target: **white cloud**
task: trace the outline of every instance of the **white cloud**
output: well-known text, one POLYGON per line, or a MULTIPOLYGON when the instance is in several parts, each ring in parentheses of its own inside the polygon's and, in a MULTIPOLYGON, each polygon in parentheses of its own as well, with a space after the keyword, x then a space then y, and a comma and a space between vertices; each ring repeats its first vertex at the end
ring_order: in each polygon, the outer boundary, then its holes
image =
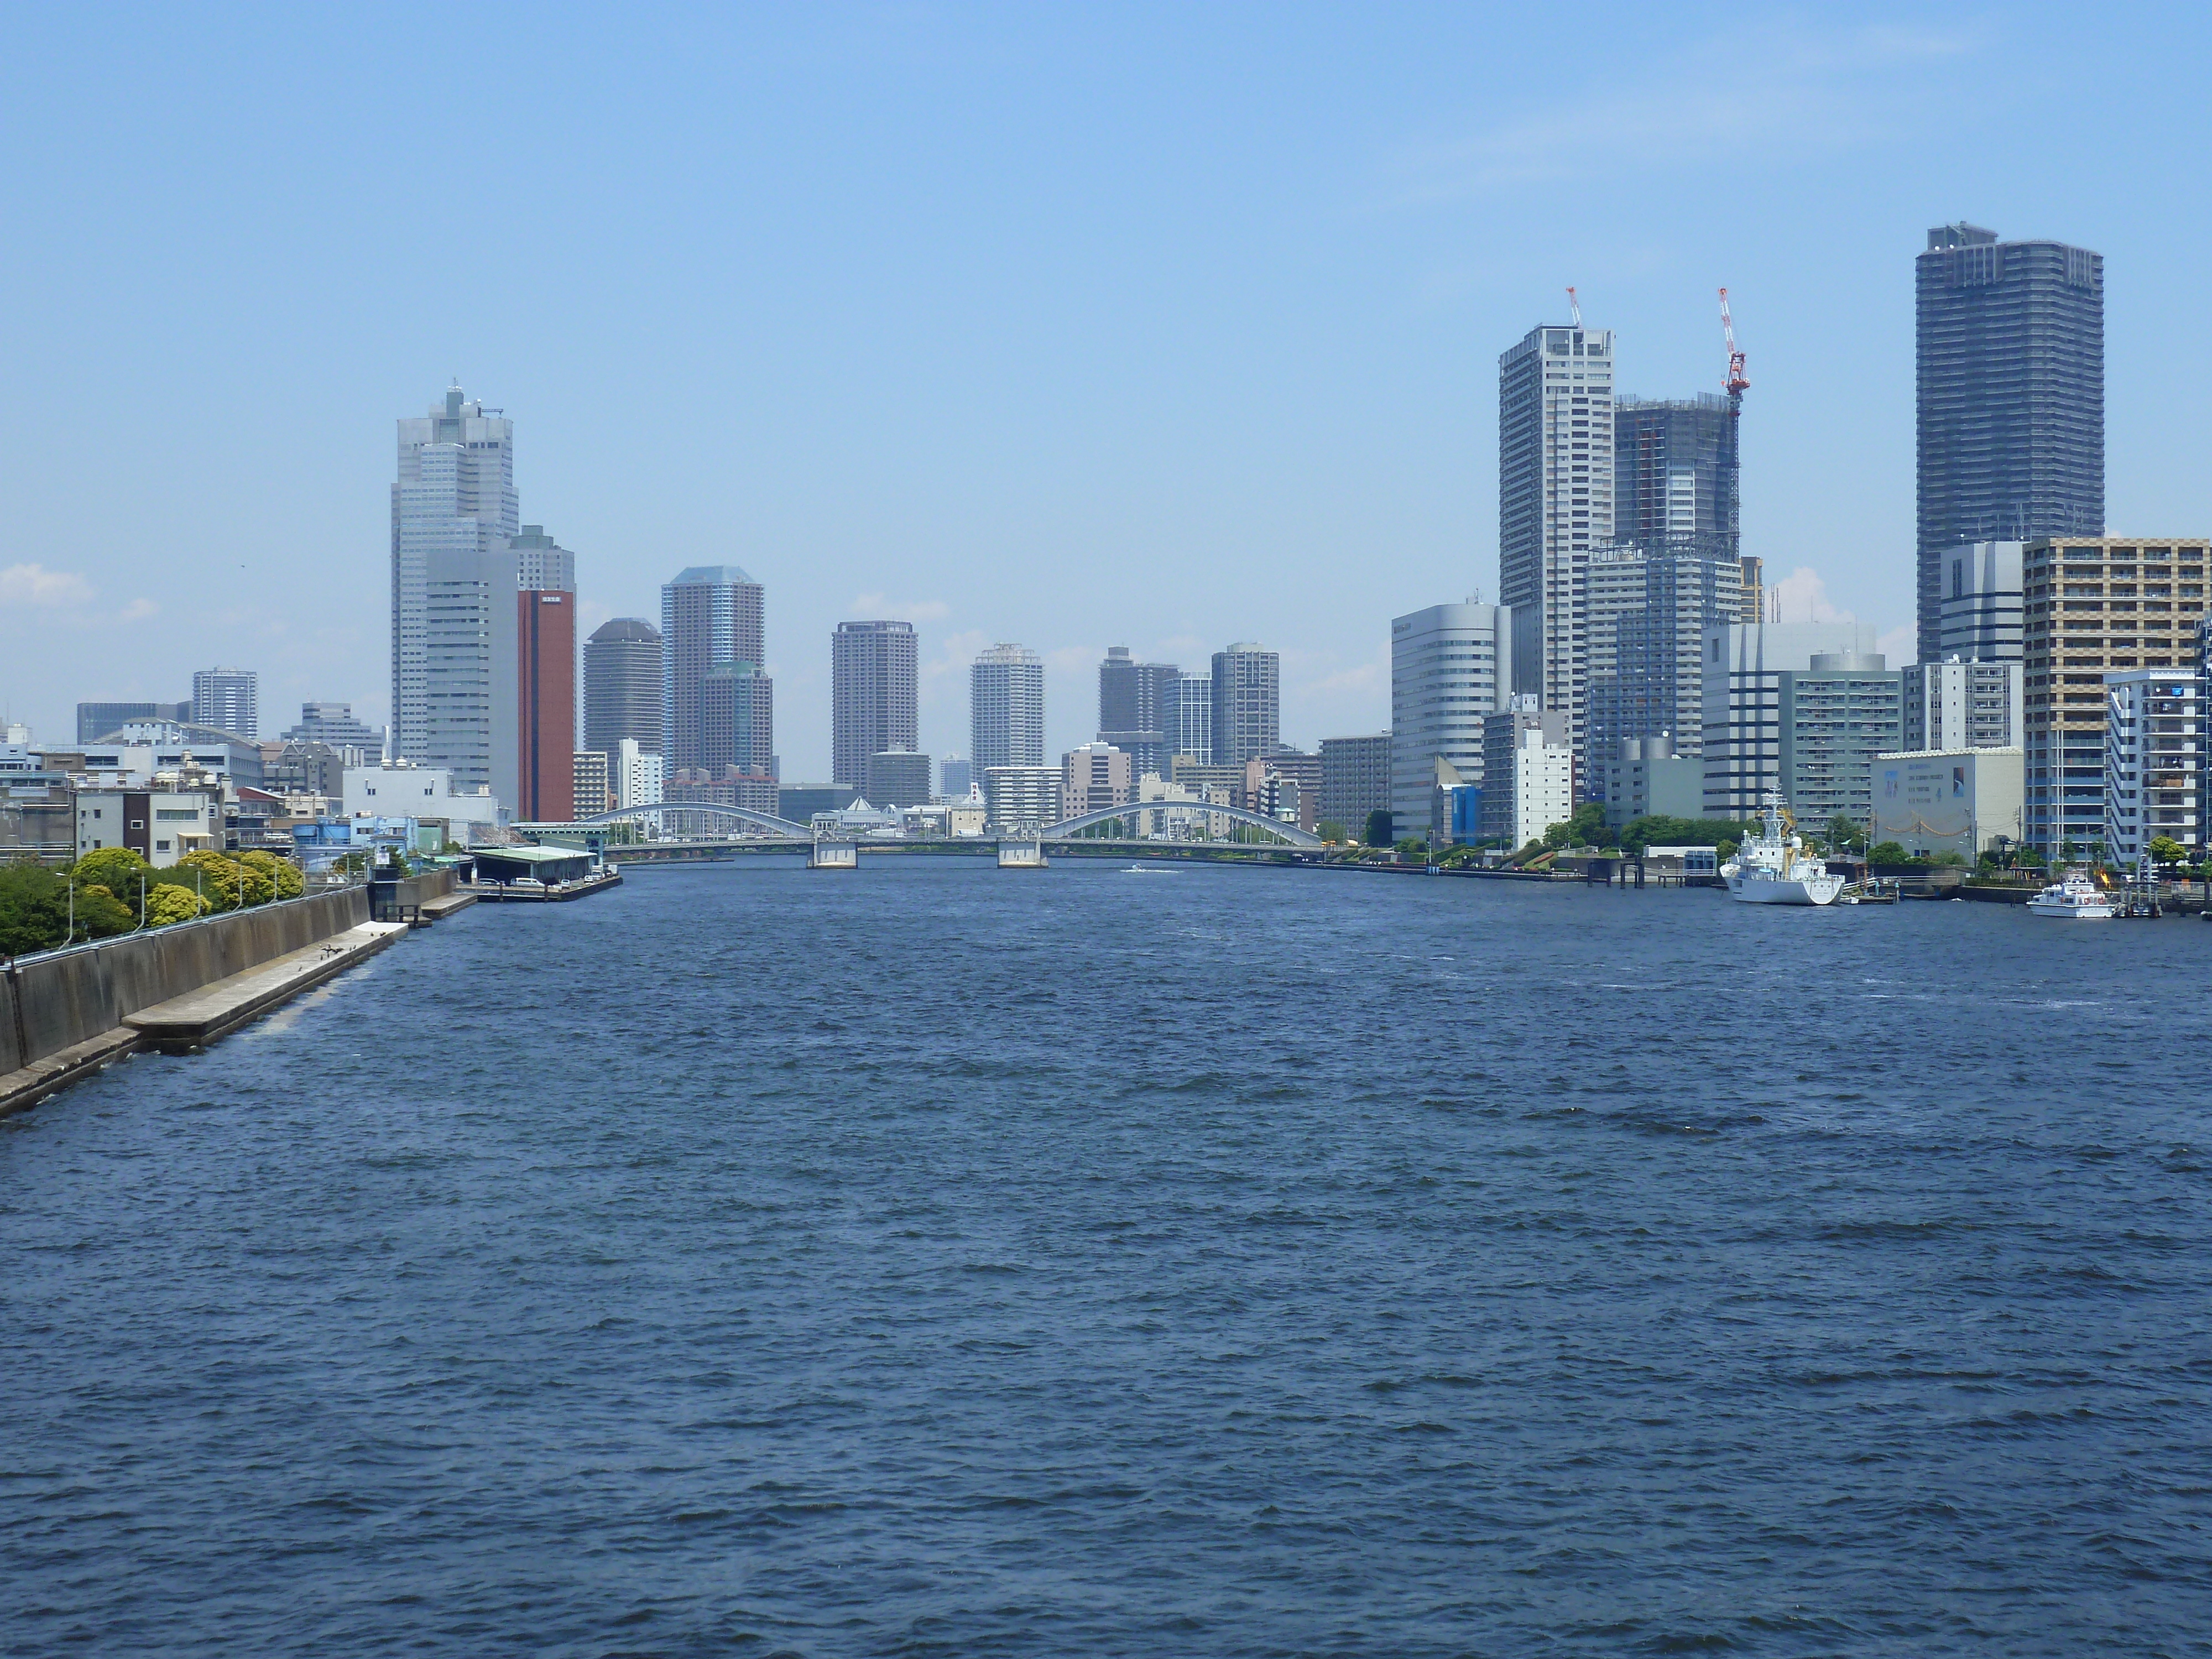
POLYGON ((891 602, 882 592, 856 594, 852 607, 855 614, 870 619, 902 620, 916 623, 940 619, 950 614, 950 606, 945 601, 935 599, 891 602))
POLYGON ((1632 167, 1649 171, 1719 161, 1739 167, 1899 137, 1911 120, 1929 118, 1919 71, 1972 50, 1963 37, 1905 28, 1873 26, 1823 31, 1801 21, 1784 21, 1697 41, 1547 110, 1468 137, 1410 147, 1395 160, 1389 197, 1394 206, 1450 200, 1528 183, 1593 178, 1632 167))
POLYGON ((48 570, 40 564, 35 562, 14 564, 0 570, 0 601, 48 606, 85 603, 94 598, 94 589, 82 577, 66 572, 48 570))
POLYGON ((1917 624, 1908 623, 1879 635, 1876 647, 1886 658, 1891 667, 1908 665, 1917 660, 1918 647, 1917 624))
POLYGON ((1770 615, 1781 623, 1856 622, 1857 618, 1850 611, 1838 608, 1830 601, 1822 577, 1810 567, 1798 566, 1786 576, 1768 585, 1770 615))
POLYGON ((117 622, 128 623, 146 619, 158 613, 159 606, 149 599, 142 597, 134 599, 118 614, 117 622))

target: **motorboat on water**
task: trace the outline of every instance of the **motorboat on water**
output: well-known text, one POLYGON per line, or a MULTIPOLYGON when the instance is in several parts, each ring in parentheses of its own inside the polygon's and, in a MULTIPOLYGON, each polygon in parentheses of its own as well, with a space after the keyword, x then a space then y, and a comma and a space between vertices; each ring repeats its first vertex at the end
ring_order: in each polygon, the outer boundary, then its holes
POLYGON ((1827 871, 1823 858, 1806 848, 1784 808, 1778 793, 1770 792, 1766 797, 1760 834, 1747 838, 1719 870, 1733 898, 1745 902, 1821 906, 1832 904, 1845 888, 1844 878, 1827 871))
POLYGON ((2118 907, 2111 895, 2100 889, 2084 869, 2078 866, 2067 871, 2062 878, 2044 888, 2026 907, 2032 915, 2058 919, 2076 920, 2110 920, 2118 913, 2118 907))

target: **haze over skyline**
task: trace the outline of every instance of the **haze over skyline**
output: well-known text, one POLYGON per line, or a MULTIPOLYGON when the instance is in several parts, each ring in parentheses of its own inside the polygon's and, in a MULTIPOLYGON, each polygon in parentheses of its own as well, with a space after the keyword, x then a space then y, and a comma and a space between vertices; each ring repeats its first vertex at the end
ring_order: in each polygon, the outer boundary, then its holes
POLYGON ((1091 737, 1097 661, 1112 643, 1196 671, 1233 639, 1281 651, 1284 737, 1298 744, 1388 725, 1389 617, 1496 587, 1496 357, 1579 290, 1586 318, 1618 333, 1620 389, 1650 398, 1719 390, 1724 362, 1712 290, 1729 286, 1752 380, 1742 428, 1744 551, 1764 558, 1790 619, 1848 610, 1907 654, 1913 604, 1912 260, 1929 226, 1955 219, 2092 246, 2106 257, 2108 530, 2180 535, 2212 526, 2203 410, 2203 331, 2164 306, 2204 264, 2212 218, 2186 155, 2205 28, 2194 15, 1863 9, 1846 25, 1803 12, 1745 27, 1722 8, 1580 9, 1569 54, 1547 21, 1434 9, 1132 9, 1092 13, 892 6, 839 11, 501 10, 451 33, 363 14, 18 11, 2 24, 7 213, 20 256, 1 271, 16 390, 0 417, 0 706, 63 741, 77 699, 185 696, 192 670, 220 661, 259 669, 264 728, 280 731, 313 696, 386 719, 392 426, 459 381, 515 420, 520 513, 576 551, 585 632, 612 615, 659 616, 659 586, 686 565, 738 563, 763 585, 784 776, 828 775, 830 635, 838 621, 896 616, 921 629, 922 746, 966 751, 968 661, 994 641, 1027 643, 1047 659, 1051 754, 1091 737))

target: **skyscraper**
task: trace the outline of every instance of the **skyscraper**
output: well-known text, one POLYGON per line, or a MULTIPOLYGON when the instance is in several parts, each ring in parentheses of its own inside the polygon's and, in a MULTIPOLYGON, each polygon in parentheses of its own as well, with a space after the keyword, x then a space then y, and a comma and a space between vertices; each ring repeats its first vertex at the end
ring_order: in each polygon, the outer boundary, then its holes
POLYGON ((1706 629, 1739 622, 1742 614, 1742 564, 1735 556, 1705 556, 1686 549, 1697 542, 1686 534, 1646 547, 1629 545, 1598 549, 1583 568, 1579 596, 1586 676, 1583 741, 1577 752, 1587 798, 1603 800, 1607 763, 1618 757, 1622 740, 1668 737, 1672 756, 1694 759, 1703 753, 1703 672, 1700 659, 1706 629))
MULTIPOLYGON (((518 790, 511 808, 517 821, 567 823, 574 817, 576 605, 574 591, 523 589, 517 593, 518 790)), ((549 566, 540 574, 555 574, 549 566)))
POLYGON ((222 729, 250 738, 258 738, 258 673, 245 669, 218 667, 196 672, 193 677, 191 723, 222 729))
POLYGON ((426 556, 420 589, 423 601, 422 696, 416 752, 403 757, 427 766, 449 768, 453 793, 462 795, 487 790, 511 811, 520 795, 519 747, 518 593, 514 556, 501 537, 491 546, 434 548, 426 556))
POLYGON ((717 773, 732 766, 766 781, 774 776, 772 680, 750 661, 723 661, 708 669, 699 686, 700 750, 690 769, 717 773))
MULTIPOLYGON (((449 764, 457 701, 473 711, 461 724, 472 731, 484 725, 492 702, 507 706, 509 696, 494 697, 487 665, 495 651, 494 631, 511 632, 518 581, 508 544, 518 530, 518 503, 514 478, 512 422, 466 398, 457 385, 422 418, 403 418, 398 422, 398 477, 392 491, 392 698, 393 746, 397 756, 428 764, 449 764), (432 664, 430 584, 474 589, 493 566, 504 568, 505 580, 497 611, 501 621, 482 635, 483 650, 470 653, 453 629, 441 629, 435 669, 432 664), (433 684, 441 675, 449 677, 437 694, 441 738, 433 741, 433 684)), ((489 780, 488 750, 475 737, 462 744, 470 787, 489 780)), ((457 774, 453 787, 461 792, 465 779, 457 774)))
POLYGON ((1210 674, 1177 675, 1162 687, 1164 744, 1171 764, 1175 756, 1188 756, 1204 766, 1212 764, 1212 681, 1210 674))
POLYGON ((1614 541, 1638 544, 1650 552, 1691 552, 1710 559, 1736 559, 1740 552, 1736 414, 1729 400, 1716 394, 1703 394, 1689 399, 1665 401, 1620 398, 1616 404, 1613 424, 1614 541))
POLYGON ((1271 752, 1279 742, 1279 654, 1253 642, 1237 642, 1212 656, 1212 733, 1213 764, 1238 765, 1271 752))
POLYGON ((763 590, 744 570, 732 565, 690 567, 662 586, 663 717, 666 762, 671 771, 725 763, 710 758, 702 723, 702 692, 707 674, 723 664, 742 664, 758 669, 764 660, 763 590))
POLYGON ((835 781, 856 785, 866 784, 869 759, 878 753, 918 750, 918 638, 911 623, 888 620, 840 623, 832 637, 832 772, 835 781))
POLYGON ((662 634, 644 618, 613 618, 594 631, 584 648, 585 749, 615 756, 623 739, 633 739, 643 753, 664 755, 663 696, 664 655, 662 634))
POLYGON ((971 763, 979 775, 998 767, 1042 767, 1044 763, 1044 667, 1039 654, 1018 644, 1000 643, 981 653, 971 666, 971 763))
POLYGON ((1500 602, 1512 611, 1514 692, 1540 694, 1545 711, 1563 713, 1571 739, 1580 738, 1583 643, 1578 635, 1574 599, 1581 568, 1595 549, 1614 541, 1615 438, 1611 331, 1548 325, 1534 330, 1499 359, 1500 602))
POLYGON ((1180 677, 1174 664, 1135 662, 1127 647, 1112 647, 1099 668, 1097 741, 1113 745, 1130 757, 1133 781, 1149 774, 1165 776, 1170 752, 1164 724, 1169 687, 1180 677))
POLYGON ((2104 528, 2104 404, 2102 259, 2094 252, 2052 241, 2000 242, 1993 231, 1957 222, 1932 229, 1916 262, 1917 448, 1918 654, 1922 661, 1941 660, 1941 609, 1948 560, 1960 543, 2100 537, 2104 528))

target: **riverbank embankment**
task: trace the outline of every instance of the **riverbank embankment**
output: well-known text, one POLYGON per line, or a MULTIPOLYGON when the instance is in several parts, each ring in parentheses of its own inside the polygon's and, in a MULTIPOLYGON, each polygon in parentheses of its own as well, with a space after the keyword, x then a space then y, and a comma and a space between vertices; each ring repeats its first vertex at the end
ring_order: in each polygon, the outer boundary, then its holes
POLYGON ((0 973, 0 1116, 27 1108, 127 1054, 147 1048, 180 1053, 213 1041, 390 945, 406 927, 370 921, 368 890, 356 887, 208 917, 175 926, 10 961, 0 973))

